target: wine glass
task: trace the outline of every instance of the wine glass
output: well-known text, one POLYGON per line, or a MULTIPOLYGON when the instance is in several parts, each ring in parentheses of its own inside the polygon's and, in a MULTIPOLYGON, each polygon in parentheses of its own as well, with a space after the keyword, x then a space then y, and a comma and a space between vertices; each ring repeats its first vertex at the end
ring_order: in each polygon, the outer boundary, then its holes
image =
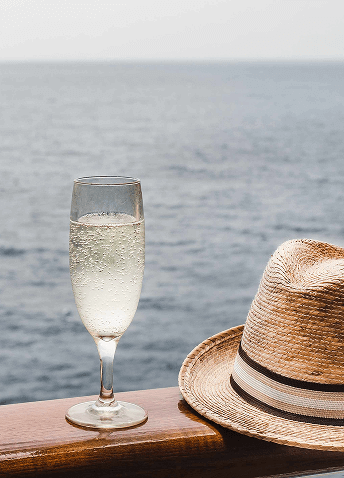
POLYGON ((67 420, 80 426, 91 428, 123 428, 137 425, 147 419, 147 412, 137 405, 116 400, 113 393, 113 360, 118 341, 130 324, 137 309, 143 279, 145 246, 143 206, 140 181, 132 178, 114 176, 83 177, 74 181, 70 221, 70 272, 73 291, 77 308, 82 321, 97 345, 101 367, 101 389, 97 401, 86 402, 75 405, 69 409, 66 415, 67 420))

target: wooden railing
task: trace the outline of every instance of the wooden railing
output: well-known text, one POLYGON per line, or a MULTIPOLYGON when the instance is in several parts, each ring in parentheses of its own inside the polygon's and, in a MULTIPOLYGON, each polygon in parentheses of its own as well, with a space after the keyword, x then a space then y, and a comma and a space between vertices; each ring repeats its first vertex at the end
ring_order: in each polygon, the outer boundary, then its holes
POLYGON ((181 397, 178 388, 163 389, 118 393, 117 398, 139 404, 148 411, 149 419, 145 424, 129 429, 114 431, 91 431, 75 427, 66 422, 64 417, 67 407, 94 397, 76 398, 0 406, 0 476, 13 477, 75 477, 88 478, 115 477, 194 478, 199 477, 214 478, 243 478, 281 476, 292 476, 344 468, 344 453, 309 450, 279 445, 247 437, 215 425, 196 414, 181 397))

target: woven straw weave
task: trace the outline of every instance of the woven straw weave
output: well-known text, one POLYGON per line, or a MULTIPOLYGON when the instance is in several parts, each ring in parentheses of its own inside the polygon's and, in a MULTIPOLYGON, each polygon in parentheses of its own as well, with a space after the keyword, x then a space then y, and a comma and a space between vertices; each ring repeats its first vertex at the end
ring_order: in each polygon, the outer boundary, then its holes
POLYGON ((244 434, 287 445, 327 450, 344 451, 344 427, 297 421, 271 414, 248 403, 231 388, 230 379, 240 340, 243 349, 250 358, 264 367, 286 377, 323 384, 344 384, 344 249, 324 243, 311 240, 293 240, 282 244, 272 256, 263 275, 257 294, 250 309, 245 326, 235 327, 206 340, 193 350, 185 360, 179 374, 180 389, 187 402, 202 415, 219 424, 244 434))
POLYGON ((242 340, 242 346, 252 359, 273 371, 291 378, 321 383, 344 384, 344 249, 321 242, 309 240, 293 240, 282 244, 272 256, 265 270, 259 288, 248 315, 242 340))

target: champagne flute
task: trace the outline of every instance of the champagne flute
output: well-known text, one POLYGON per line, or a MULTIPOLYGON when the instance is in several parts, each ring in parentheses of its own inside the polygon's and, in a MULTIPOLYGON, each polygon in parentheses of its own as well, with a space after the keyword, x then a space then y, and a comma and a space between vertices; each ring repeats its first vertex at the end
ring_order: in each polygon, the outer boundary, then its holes
POLYGON ((113 360, 118 341, 130 324, 136 311, 141 291, 144 267, 144 253, 145 247, 143 207, 140 180, 115 176, 83 177, 74 181, 71 209, 70 234, 70 269, 72 286, 77 308, 82 321, 97 345, 101 367, 101 383, 100 394, 97 401, 80 403, 70 408, 66 415, 67 420, 80 426, 91 428, 123 428, 137 425, 147 419, 147 412, 137 405, 116 400, 113 393, 113 360))

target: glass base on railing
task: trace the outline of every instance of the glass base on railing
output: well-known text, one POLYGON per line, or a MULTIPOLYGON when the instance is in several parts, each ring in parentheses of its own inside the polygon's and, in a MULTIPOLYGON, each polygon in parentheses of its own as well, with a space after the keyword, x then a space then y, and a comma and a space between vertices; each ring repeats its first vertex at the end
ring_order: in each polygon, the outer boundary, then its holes
POLYGON ((89 401, 72 406, 66 413, 66 419, 72 423, 82 427, 97 429, 115 429, 131 427, 140 424, 147 420, 147 415, 146 411, 137 405, 127 402, 117 401, 111 406, 104 406, 100 407, 96 405, 97 401, 89 401))

